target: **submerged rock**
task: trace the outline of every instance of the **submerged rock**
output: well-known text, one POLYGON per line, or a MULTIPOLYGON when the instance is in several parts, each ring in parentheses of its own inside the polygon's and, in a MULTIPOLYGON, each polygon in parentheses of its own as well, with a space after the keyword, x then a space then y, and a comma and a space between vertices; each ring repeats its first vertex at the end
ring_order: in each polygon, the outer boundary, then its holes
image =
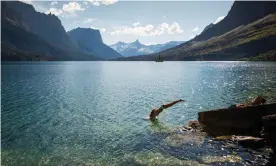
POLYGON ((231 140, 232 138, 233 137, 228 135, 226 136, 221 136, 215 137, 215 140, 231 140))
POLYGON ((238 142, 238 144, 243 146, 244 147, 250 148, 253 149, 257 149, 261 148, 265 146, 265 140, 263 138, 259 138, 250 136, 233 136, 232 139, 232 141, 234 141, 238 142))
POLYGON ((188 160, 181 160, 175 157, 157 152, 141 152, 143 153, 139 153, 127 154, 125 157, 132 161, 132 165, 139 165, 158 166, 183 166, 188 165, 199 166, 203 166, 206 164, 201 164, 196 161, 188 160))
POLYGON ((224 156, 208 156, 202 157, 202 161, 207 164, 217 163, 228 162, 233 162, 237 163, 241 162, 241 157, 233 155, 228 155, 224 156))
POLYGON ((265 142, 264 138, 261 138, 249 136, 237 136, 233 135, 231 136, 221 136, 215 137, 215 140, 220 141, 231 141, 236 142, 240 145, 244 147, 250 148, 253 149, 257 149, 261 148, 265 146, 265 142))
POLYGON ((196 120, 190 120, 187 124, 180 128, 182 131, 201 131, 202 129, 200 123, 196 120))
POLYGON ((202 133, 190 132, 186 132, 188 133, 182 133, 174 134, 169 136, 165 139, 165 143, 170 146, 175 147, 179 147, 186 144, 190 145, 201 146, 204 142, 206 135, 202 133))

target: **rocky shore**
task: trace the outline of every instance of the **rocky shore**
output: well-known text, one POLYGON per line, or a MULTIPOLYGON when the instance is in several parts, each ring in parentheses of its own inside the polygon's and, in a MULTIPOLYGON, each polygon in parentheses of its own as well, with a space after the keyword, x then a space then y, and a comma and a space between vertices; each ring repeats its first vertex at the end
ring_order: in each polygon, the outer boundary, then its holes
POLYGON ((273 104, 268 104, 256 106, 252 106, 244 108, 230 108, 213 110, 201 112, 198 113, 198 120, 194 120, 190 121, 185 125, 182 128, 183 131, 190 131, 203 132, 213 138, 213 140, 218 140, 238 143, 240 145, 247 148, 254 149, 260 149, 266 147, 271 148, 273 152, 270 157, 268 165, 276 165, 276 103, 271 103, 273 104))

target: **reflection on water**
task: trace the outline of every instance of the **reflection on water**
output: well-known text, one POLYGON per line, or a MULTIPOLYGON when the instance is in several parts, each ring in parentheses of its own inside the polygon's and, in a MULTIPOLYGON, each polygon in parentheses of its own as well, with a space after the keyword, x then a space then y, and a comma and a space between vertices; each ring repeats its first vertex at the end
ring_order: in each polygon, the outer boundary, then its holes
MULTIPOLYGON (((143 62, 19 62, 2 63, 1 96, 1 153, 3 165, 153 165, 172 164, 176 165, 199 164, 203 165, 210 164, 204 159, 216 159, 222 162, 221 157, 229 155, 241 157, 241 163, 246 163, 246 160, 256 161, 256 155, 242 149, 236 152, 229 148, 223 148, 220 142, 208 143, 208 137, 196 134, 179 133, 175 128, 184 124, 191 119, 197 119, 197 111, 226 107, 234 103, 244 102, 246 98, 250 98, 260 94, 266 96, 269 102, 276 101, 276 67, 275 63, 221 62, 169 62, 163 63, 143 62), (166 110, 153 122, 140 118, 147 116, 151 110, 165 103, 170 102, 180 98, 185 99, 184 103, 178 104, 166 110)), ((228 161, 226 165, 239 165, 228 161)), ((257 155, 261 152, 253 152, 257 155)), ((211 165, 217 165, 213 161, 211 165)))

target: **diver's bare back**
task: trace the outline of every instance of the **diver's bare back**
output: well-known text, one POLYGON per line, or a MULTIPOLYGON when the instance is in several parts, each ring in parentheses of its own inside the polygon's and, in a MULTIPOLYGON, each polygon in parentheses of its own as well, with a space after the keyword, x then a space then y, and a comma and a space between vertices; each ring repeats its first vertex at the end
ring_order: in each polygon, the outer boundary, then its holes
POLYGON ((185 101, 181 99, 174 101, 170 103, 163 105, 162 105, 157 109, 153 109, 150 114, 148 118, 145 119, 149 120, 154 120, 163 110, 172 106, 176 104, 176 103, 183 102, 185 101))

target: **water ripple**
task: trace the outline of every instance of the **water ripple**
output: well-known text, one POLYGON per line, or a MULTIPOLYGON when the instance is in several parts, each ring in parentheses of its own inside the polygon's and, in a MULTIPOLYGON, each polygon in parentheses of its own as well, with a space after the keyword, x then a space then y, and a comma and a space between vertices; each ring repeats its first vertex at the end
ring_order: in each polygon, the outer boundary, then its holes
MULTIPOLYGON (((30 63, 20 63, 2 64, 1 97, 2 118, 1 123, 2 164, 7 165, 48 165, 122 165, 149 164, 153 157, 155 163, 160 163, 166 158, 173 163, 192 164, 204 164, 201 157, 205 156, 221 157, 225 154, 232 153, 229 149, 221 150, 221 145, 210 145, 206 139, 201 137, 176 133, 174 128, 185 123, 191 119, 197 119, 197 111, 226 107, 233 103, 244 102, 246 98, 252 98, 256 95, 260 94, 265 96, 269 102, 276 101, 275 91, 276 87, 276 63, 200 62, 168 62, 161 64, 149 62, 52 62, 30 63), (154 123, 144 120, 153 108, 158 107, 163 104, 182 97, 186 102, 174 106, 164 111, 160 116, 158 122, 154 123)), ((238 152, 243 159, 255 160, 254 156, 250 156, 247 152, 238 152)), ((227 165, 235 165, 234 162, 227 165)))

